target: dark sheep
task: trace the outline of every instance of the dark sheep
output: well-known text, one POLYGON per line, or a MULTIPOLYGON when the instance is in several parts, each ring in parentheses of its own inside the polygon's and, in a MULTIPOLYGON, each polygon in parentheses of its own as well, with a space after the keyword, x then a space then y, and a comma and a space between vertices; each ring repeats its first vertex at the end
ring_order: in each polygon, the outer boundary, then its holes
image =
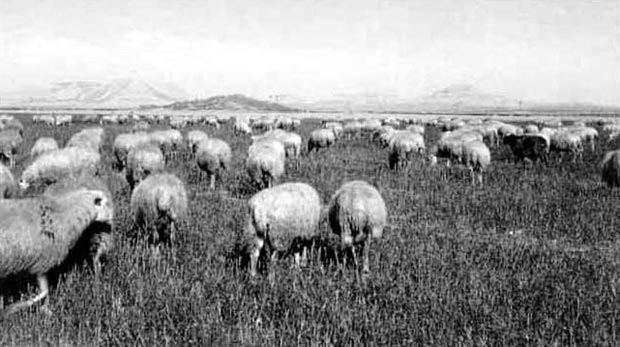
POLYGON ((547 165, 548 163, 548 156, 549 148, 547 142, 544 137, 533 135, 506 135, 503 140, 504 144, 509 145, 513 154, 515 155, 515 163, 522 161, 526 158, 534 162, 541 160, 547 165))

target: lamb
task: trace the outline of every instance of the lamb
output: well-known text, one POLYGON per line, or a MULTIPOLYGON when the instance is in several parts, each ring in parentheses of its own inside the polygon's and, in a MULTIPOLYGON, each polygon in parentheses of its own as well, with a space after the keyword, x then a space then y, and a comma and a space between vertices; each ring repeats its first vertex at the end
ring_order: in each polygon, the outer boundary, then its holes
POLYGON ((11 172, 7 167, 0 163, 0 200, 5 199, 9 199, 13 197, 15 193, 15 182, 13 176, 11 172))
POLYGON ((489 148, 481 141, 469 141, 462 144, 462 163, 468 167, 471 173, 472 185, 475 185, 475 172, 477 175, 479 184, 483 185, 482 172, 491 164, 491 156, 489 148))
MULTIPOLYGON (((94 222, 87 228, 69 256, 69 259, 79 261, 88 260, 96 273, 100 272, 101 262, 102 258, 106 257, 110 253, 114 246, 113 227, 113 217, 109 221, 101 222, 94 222)), ((43 195, 51 197, 59 197, 72 192, 82 189, 94 190, 103 192, 109 204, 109 206, 114 212, 113 197, 106 182, 99 178, 88 174, 84 174, 76 177, 68 177, 46 188, 43 195)))
POLYGON ((76 176, 85 172, 96 173, 99 168, 101 157, 99 153, 89 149, 70 147, 46 153, 38 157, 24 170, 19 184, 22 189, 26 189, 32 184, 36 182, 40 182, 48 185, 56 182, 62 178, 68 176, 76 176))
POLYGON ((602 161, 601 166, 601 177, 602 181, 606 183, 610 188, 620 187, 620 150, 615 150, 607 152, 602 161))
POLYGON ((273 140, 264 140, 251 145, 248 150, 248 156, 246 160, 246 169, 251 180, 255 183, 260 186, 272 187, 277 179, 285 173, 285 149, 281 142, 273 140))
POLYGON ((9 314, 28 307, 46 298, 49 292, 48 277, 48 272, 63 262, 74 247, 87 228, 95 222, 110 223, 113 218, 113 210, 104 192, 97 190, 80 189, 56 197, 42 196, 33 198, 13 200, 0 200, 0 217, 3 221, 0 225, 0 278, 23 274, 35 276, 38 282, 39 292, 34 298, 12 304, 5 309, 4 313, 9 314))
POLYGON ((20 131, 15 129, 8 129, 0 131, 0 155, 7 160, 10 168, 15 168, 15 156, 17 155, 19 147, 20 147, 23 141, 22 135, 20 131))
POLYGON ((220 174, 221 170, 226 170, 230 167, 232 159, 232 152, 230 146, 225 141, 218 139, 213 138, 204 140, 198 144, 198 147, 196 151, 196 157, 197 163, 200 169, 207 172, 209 179, 209 189, 215 189, 215 179, 217 174, 220 174))
POLYGON ((157 173, 163 172, 165 168, 165 159, 161 150, 156 145, 148 143, 132 148, 129 152, 127 159, 127 165, 125 169, 125 176, 131 190, 141 181, 145 179, 148 176, 157 173))
POLYGON ((325 129, 318 129, 311 132, 310 137, 308 141, 308 153, 311 153, 315 148, 318 153, 318 150, 322 148, 326 148, 332 145, 336 140, 336 134, 334 130, 330 128, 325 129))
POLYGON ((176 232, 178 225, 187 215, 188 203, 187 193, 183 182, 173 174, 163 173, 159 173, 148 177, 137 185, 132 193, 130 206, 134 221, 136 227, 148 234, 149 242, 153 243, 174 241, 176 232))
POLYGON ((33 157, 37 157, 45 153, 53 151, 59 148, 57 143, 55 139, 48 137, 41 137, 35 142, 31 150, 30 155, 33 157))
POLYGON ((250 254, 251 266, 250 270, 252 276, 256 275, 259 255, 266 244, 272 259, 284 254, 294 254, 296 266, 305 265, 307 257, 307 243, 317 234, 321 211, 321 202, 317 191, 309 185, 304 183, 286 183, 258 192, 248 202, 248 217, 244 232, 245 237, 252 240, 250 254))
POLYGON ((187 146, 191 153, 195 154, 199 143, 205 140, 209 139, 209 137, 205 132, 198 130, 192 130, 187 133, 187 146))
POLYGON ((352 181, 344 184, 337 190, 331 198, 328 207, 328 215, 330 227, 334 233, 340 236, 342 247, 351 250, 356 267, 358 267, 357 257, 353 247, 358 244, 362 244, 363 257, 363 270, 364 274, 370 273, 369 258, 371 239, 381 239, 387 218, 387 211, 385 203, 382 197, 375 187, 363 181, 352 181))
POLYGON ((87 128, 80 131, 72 136, 67 143, 65 147, 78 147, 83 148, 90 149, 94 151, 100 151, 104 140, 105 133, 103 128, 97 127, 92 128, 87 128))

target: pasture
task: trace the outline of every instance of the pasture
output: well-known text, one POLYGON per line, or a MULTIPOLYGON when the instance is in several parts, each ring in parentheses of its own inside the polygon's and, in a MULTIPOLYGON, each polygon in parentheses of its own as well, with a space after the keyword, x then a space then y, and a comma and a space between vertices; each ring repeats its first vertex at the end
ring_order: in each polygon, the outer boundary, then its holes
MULTIPOLYGON (((271 266, 275 282, 262 275, 252 279, 235 254, 237 235, 245 220, 245 203, 256 191, 247 180, 244 161, 250 137, 234 137, 231 122, 218 130, 204 126, 192 126, 182 130, 200 129, 231 144, 234 162, 214 192, 207 189, 209 183, 187 151, 167 161, 166 168, 184 181, 190 195, 190 218, 180 226, 176 243, 154 259, 144 240, 134 238, 129 207, 130 192, 123 176, 112 169, 112 141, 117 134, 130 131, 130 126, 106 125, 105 173, 115 200, 115 248, 98 277, 88 267, 79 267, 62 275, 50 293, 49 306, 54 315, 48 317, 36 308, 13 315, 0 322, 0 345, 48 345, 95 346, 108 345, 157 346, 161 345, 370 346, 398 345, 403 346, 617 346, 620 339, 620 191, 607 188, 600 181, 598 165, 606 150, 620 148, 619 141, 605 142, 607 134, 597 127, 601 134, 595 153, 586 148, 582 162, 552 161, 550 166, 514 164, 508 147, 491 147, 492 163, 483 187, 471 187, 468 170, 460 166, 429 166, 422 157, 416 158, 406 171, 390 171, 387 150, 370 141, 370 135, 338 140, 334 146, 308 156, 304 152, 299 168, 290 164, 281 182, 298 181, 313 185, 325 204, 342 183, 359 178, 376 186, 387 204, 389 225, 380 241, 372 243, 369 279, 360 282, 353 267, 340 271, 331 253, 340 243, 324 222, 321 226, 321 239, 306 268, 295 270, 289 257, 271 266)), ((62 146, 72 134, 92 123, 55 128, 32 123, 24 116, 24 142, 14 175, 19 177, 33 142, 40 136, 53 136, 62 146)), ((319 119, 304 120, 297 131, 306 141, 311 130, 321 127, 319 119)), ((438 139, 440 129, 426 127, 427 149, 438 139)), ((25 192, 26 196, 39 193, 35 188, 25 192)))

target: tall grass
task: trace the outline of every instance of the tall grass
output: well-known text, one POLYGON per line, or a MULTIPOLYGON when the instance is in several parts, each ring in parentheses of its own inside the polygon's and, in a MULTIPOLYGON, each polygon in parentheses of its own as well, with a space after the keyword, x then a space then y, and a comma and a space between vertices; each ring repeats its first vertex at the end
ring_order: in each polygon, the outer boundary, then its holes
MULTIPOLYGON (((104 153, 110 187, 115 197, 117 246, 98 277, 87 268, 77 268, 63 276, 51 292, 49 306, 55 315, 48 317, 35 309, 16 314, 0 322, 0 345, 189 345, 342 346, 377 345, 490 346, 618 346, 620 303, 617 294, 620 277, 619 193, 599 184, 597 164, 605 151, 619 143, 602 143, 595 153, 586 152, 583 163, 552 163, 549 167, 513 165, 509 151, 502 147, 492 148, 493 166, 485 175, 485 187, 471 188, 468 172, 460 167, 430 167, 418 157, 404 173, 388 170, 387 151, 370 142, 367 137, 339 141, 334 147, 302 158, 300 169, 290 166, 282 181, 305 181, 316 187, 325 203, 343 182, 360 178, 377 186, 387 204, 390 222, 383 239, 372 244, 370 278, 360 282, 352 268, 341 272, 335 264, 315 255, 306 269, 295 271, 289 258, 272 266, 275 282, 262 275, 253 279, 230 256, 244 218, 244 202, 256 191, 247 181, 243 165, 249 139, 233 137, 231 127, 204 130, 229 142, 234 154, 232 169, 222 177, 221 190, 207 191, 208 182, 187 153, 168 163, 168 169, 186 182, 191 198, 189 218, 181 226, 177 243, 154 259, 143 241, 133 242, 130 233, 129 192, 122 176, 111 169, 113 137, 127 129, 109 125, 104 153)), ((40 136, 54 136, 61 144, 85 124, 56 130, 35 124, 26 128, 25 151, 40 136)), ((321 123, 306 120, 299 131, 304 138, 321 123)), ((338 244, 326 225, 321 225, 321 234, 328 244, 338 244)), ((437 129, 427 128, 427 143, 432 144, 438 137, 437 129)), ((16 171, 20 173, 27 161, 22 160, 16 171)), ((33 289, 23 288, 24 295, 32 294, 33 289)))

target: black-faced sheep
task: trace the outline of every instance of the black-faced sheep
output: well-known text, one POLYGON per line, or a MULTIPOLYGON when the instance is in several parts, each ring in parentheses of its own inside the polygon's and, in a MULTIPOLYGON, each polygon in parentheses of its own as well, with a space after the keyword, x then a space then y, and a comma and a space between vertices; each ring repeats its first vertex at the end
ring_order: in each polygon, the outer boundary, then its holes
POLYGON ((153 243, 173 241, 179 224, 187 215, 188 199, 184 183, 174 175, 165 173, 148 176, 148 177, 138 184, 132 193, 131 200, 131 209, 134 220, 135 226, 148 235, 149 242, 153 243))
POLYGON ((302 265, 306 262, 307 244, 311 238, 317 234, 321 210, 320 197, 314 188, 305 183, 286 183, 258 192, 248 202, 248 217, 244 232, 246 239, 252 240, 250 253, 251 265, 250 270, 252 275, 256 274, 258 260, 261 251, 266 245, 273 258, 283 254, 294 254, 296 265, 302 265))
POLYGON ((215 189, 215 183, 216 175, 220 175, 222 170, 226 170, 230 167, 232 159, 232 151, 228 143, 220 139, 210 138, 199 143, 196 152, 196 158, 198 167, 207 173, 209 181, 209 189, 215 189))
POLYGON ((358 266, 357 258, 354 251, 353 246, 358 244, 362 244, 363 252, 363 272, 366 274, 370 272, 369 257, 371 239, 380 239, 383 234, 383 230, 386 225, 387 215, 387 211, 385 203, 379 192, 371 185, 362 181, 352 181, 342 185, 334 194, 330 201, 328 209, 329 223, 331 228, 334 233, 340 236, 342 246, 352 251, 356 267, 358 266))
POLYGON ((0 278, 22 274, 34 276, 38 279, 39 293, 33 298, 12 304, 5 309, 5 314, 12 313, 20 309, 29 307, 47 297, 49 290, 48 279, 47 275, 50 270, 62 263, 88 227, 94 222, 109 223, 113 218, 113 210, 104 192, 96 190, 79 189, 63 195, 55 197, 43 196, 34 198, 13 200, 0 200, 0 214, 2 222, 0 226, 0 278))

